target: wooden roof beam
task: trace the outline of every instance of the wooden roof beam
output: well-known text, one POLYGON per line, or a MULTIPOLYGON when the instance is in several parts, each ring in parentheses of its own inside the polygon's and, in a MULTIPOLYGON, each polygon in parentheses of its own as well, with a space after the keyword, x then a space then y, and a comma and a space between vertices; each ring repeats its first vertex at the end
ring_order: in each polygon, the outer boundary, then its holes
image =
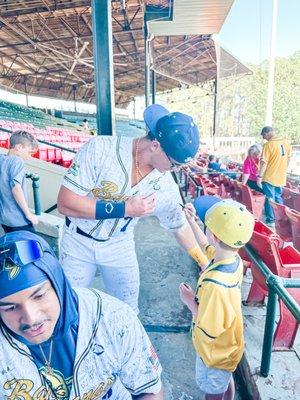
MULTIPOLYGON (((65 69, 68 71, 68 68, 62 63, 49 53, 49 51, 44 50, 42 46, 35 44, 26 33, 19 32, 14 26, 10 24, 4 19, 0 17, 0 22, 4 23, 9 29, 10 27, 10 31, 8 31, 9 35, 10 35, 16 39, 19 37, 15 35, 19 35, 23 39, 30 41, 32 45, 38 47, 40 51, 44 54, 49 58, 55 61, 65 69)), ((79 80, 85 82, 82 78, 78 76, 73 72, 72 74, 79 80)))

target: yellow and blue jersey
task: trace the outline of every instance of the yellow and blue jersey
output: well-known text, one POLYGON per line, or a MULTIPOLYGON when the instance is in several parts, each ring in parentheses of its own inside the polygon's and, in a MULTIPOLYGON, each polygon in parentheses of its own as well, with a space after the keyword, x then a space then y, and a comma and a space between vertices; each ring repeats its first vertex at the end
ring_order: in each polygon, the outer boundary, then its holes
MULTIPOLYGON (((198 303, 198 313, 197 317, 194 321, 192 332, 192 338, 195 349, 207 367, 217 368, 231 371, 235 370, 242 356, 244 347, 243 330, 243 322, 241 308, 241 286, 243 274, 243 264, 240 257, 237 255, 234 257, 211 263, 200 276, 196 293, 196 299, 198 303)), ((213 246, 207 246, 206 251, 208 258, 214 255, 215 250, 213 246)))

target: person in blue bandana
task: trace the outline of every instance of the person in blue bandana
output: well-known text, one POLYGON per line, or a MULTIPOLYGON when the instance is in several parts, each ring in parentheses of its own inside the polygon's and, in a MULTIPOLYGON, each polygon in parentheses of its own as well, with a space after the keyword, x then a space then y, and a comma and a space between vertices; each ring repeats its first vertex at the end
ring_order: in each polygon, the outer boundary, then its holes
POLYGON ((129 306, 114 298, 97 290, 84 288, 72 289, 59 263, 46 241, 34 233, 22 231, 7 234, 0 238, 0 366, 2 372, 0 376, 0 398, 49 399, 76 399, 91 398, 117 400, 125 400, 135 398, 146 400, 161 400, 163 397, 160 377, 161 367, 156 354, 147 335, 135 314, 129 306))

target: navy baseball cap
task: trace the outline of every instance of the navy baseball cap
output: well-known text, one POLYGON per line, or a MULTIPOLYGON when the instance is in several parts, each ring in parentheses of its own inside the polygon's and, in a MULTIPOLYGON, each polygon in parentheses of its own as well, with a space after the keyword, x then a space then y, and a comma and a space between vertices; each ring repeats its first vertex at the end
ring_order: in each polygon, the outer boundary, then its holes
POLYGON ((210 195, 204 195, 199 197, 194 200, 194 205, 197 215, 204 224, 205 220, 206 212, 214 205, 222 200, 218 197, 210 195))
POLYGON ((187 163, 189 161, 194 158, 199 148, 200 140, 199 130, 191 117, 185 114, 178 112, 171 113, 164 107, 157 104, 153 104, 145 109, 144 114, 144 120, 149 130, 149 135, 154 139, 160 142, 162 148, 168 157, 181 164, 187 163))

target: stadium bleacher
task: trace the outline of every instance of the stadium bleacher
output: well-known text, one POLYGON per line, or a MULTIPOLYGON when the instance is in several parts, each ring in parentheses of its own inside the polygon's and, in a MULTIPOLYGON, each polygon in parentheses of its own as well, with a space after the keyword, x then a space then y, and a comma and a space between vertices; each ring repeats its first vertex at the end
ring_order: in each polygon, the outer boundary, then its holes
MULTIPOLYGON (((0 127, 13 132, 19 130, 25 130, 34 135, 36 139, 62 146, 75 152, 92 137, 89 133, 77 124, 87 117, 83 114, 67 114, 59 113, 62 117, 67 116, 69 120, 62 118, 57 118, 42 111, 6 101, 0 101, 0 127), (72 118, 74 122, 70 121, 72 118)), ((74 154, 70 152, 45 144, 40 143, 38 152, 33 156, 40 159, 67 167, 71 164, 74 154)), ((145 125, 140 121, 136 121, 124 118, 118 118, 116 122, 116 127, 117 135, 121 135, 135 137, 142 136, 145 132, 145 125)), ((0 147, 8 148, 9 144, 9 133, 0 130, 0 147)), ((96 118, 91 115, 88 119, 90 126, 96 126, 96 118)))

